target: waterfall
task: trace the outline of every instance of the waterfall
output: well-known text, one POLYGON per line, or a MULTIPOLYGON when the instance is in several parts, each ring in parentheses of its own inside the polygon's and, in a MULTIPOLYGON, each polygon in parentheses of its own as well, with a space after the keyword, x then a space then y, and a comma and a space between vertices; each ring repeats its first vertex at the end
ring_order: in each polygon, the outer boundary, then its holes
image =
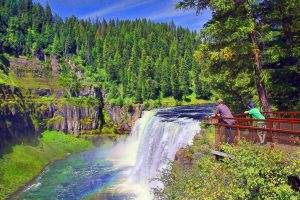
POLYGON ((128 167, 128 172, 127 176, 130 183, 127 182, 124 186, 128 188, 131 183, 134 184, 133 189, 136 193, 138 189, 137 187, 143 187, 144 191, 140 193, 140 199, 147 199, 152 197, 149 194, 150 188, 155 187, 163 187, 157 182, 150 180, 158 176, 160 170, 168 166, 169 162, 174 160, 176 152, 178 149, 187 145, 191 144, 196 133, 200 132, 200 125, 199 120, 195 120, 190 118, 174 116, 161 116, 157 113, 161 110, 153 110, 151 111, 144 111, 142 116, 135 124, 131 132, 130 136, 116 146, 112 154, 112 158, 116 160, 116 166, 121 167, 128 167))

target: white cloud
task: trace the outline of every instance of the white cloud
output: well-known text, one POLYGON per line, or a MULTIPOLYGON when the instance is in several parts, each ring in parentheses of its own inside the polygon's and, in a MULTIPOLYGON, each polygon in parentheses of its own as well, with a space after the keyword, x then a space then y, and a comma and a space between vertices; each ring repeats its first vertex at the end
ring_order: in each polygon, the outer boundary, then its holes
POLYGON ((120 11, 125 10, 136 7, 146 4, 147 4, 153 1, 154 0, 146 0, 142 1, 138 0, 122 0, 117 3, 104 8, 100 9, 97 11, 90 13, 89 13, 85 15, 80 17, 81 18, 87 18, 100 17, 110 13, 120 11))
POLYGON ((182 16, 194 14, 196 12, 192 11, 187 11, 175 10, 175 8, 167 8, 169 9, 165 9, 155 12, 157 13, 154 13, 149 16, 146 17, 149 18, 153 20, 157 20, 169 18, 173 18, 182 16))
POLYGON ((205 10, 198 15, 197 16, 195 10, 185 10, 175 9, 175 4, 179 1, 177 0, 173 0, 167 4, 167 3, 163 6, 158 9, 154 11, 149 15, 146 17, 152 20, 159 21, 164 21, 172 19, 175 21, 176 25, 179 25, 184 27, 188 27, 192 30, 198 30, 202 29, 203 25, 211 18, 211 14, 210 10, 205 10))

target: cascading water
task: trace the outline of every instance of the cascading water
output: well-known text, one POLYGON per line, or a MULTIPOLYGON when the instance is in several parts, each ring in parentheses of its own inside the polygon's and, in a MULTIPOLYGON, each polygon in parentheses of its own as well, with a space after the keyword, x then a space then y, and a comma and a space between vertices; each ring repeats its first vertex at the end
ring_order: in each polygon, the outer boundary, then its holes
POLYGON ((152 187, 162 187, 159 182, 149 180, 156 177, 161 169, 168 166, 169 161, 174 160, 175 154, 178 149, 192 143, 192 140, 195 134, 200 131, 200 121, 203 117, 211 112, 209 106, 196 106, 192 107, 181 107, 149 111, 145 111, 142 117, 136 123, 130 135, 124 141, 120 142, 113 146, 111 144, 103 145, 85 152, 74 154, 63 160, 58 161, 48 166, 46 171, 21 192, 16 194, 12 199, 32 200, 39 199, 59 199, 63 200, 100 199, 112 199, 116 200, 131 199, 153 199, 150 193, 152 187))
POLYGON ((118 144, 113 151, 112 156, 116 161, 115 166, 129 167, 128 172, 128 181, 124 184, 127 188, 132 184, 132 190, 136 192, 138 191, 137 184, 142 191, 137 195, 144 199, 151 199, 150 188, 157 187, 162 187, 159 182, 150 180, 158 176, 159 172, 166 167, 170 161, 174 160, 176 152, 178 149, 192 143, 194 137, 200 130, 199 111, 193 113, 191 107, 188 113, 177 112, 174 108, 172 109, 167 109, 148 111, 144 111, 142 118, 137 121, 129 137, 123 142, 118 144))

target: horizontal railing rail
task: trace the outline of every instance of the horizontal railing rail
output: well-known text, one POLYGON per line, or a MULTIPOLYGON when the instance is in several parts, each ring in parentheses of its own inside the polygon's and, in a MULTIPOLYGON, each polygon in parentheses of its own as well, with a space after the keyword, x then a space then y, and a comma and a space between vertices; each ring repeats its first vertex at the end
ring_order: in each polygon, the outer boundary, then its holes
POLYGON ((266 138, 270 143, 273 148, 275 143, 282 143, 290 145, 300 144, 300 112, 263 112, 263 114, 271 114, 272 117, 266 117, 266 119, 256 119, 250 118, 249 114, 242 114, 234 115, 234 118, 222 117, 216 117, 217 122, 211 124, 217 125, 216 136, 216 143, 219 148, 223 142, 223 137, 227 135, 223 134, 222 127, 233 132, 230 134, 234 134, 234 141, 236 142, 243 138, 254 142, 258 140, 257 132, 261 132, 266 134, 266 138), (235 123, 229 124, 225 122, 232 119, 235 123), (258 127, 257 124, 262 123, 264 127, 258 127), (285 117, 281 116, 285 115, 285 117))

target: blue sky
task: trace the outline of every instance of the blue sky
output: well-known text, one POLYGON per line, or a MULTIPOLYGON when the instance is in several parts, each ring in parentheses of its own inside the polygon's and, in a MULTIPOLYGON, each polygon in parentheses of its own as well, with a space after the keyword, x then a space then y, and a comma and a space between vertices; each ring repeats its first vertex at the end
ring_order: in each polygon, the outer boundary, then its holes
MULTIPOLYGON (((150 19, 156 22, 169 22, 173 19, 176 25, 190 28, 192 30, 200 30, 203 26, 211 17, 210 11, 208 9, 196 17, 195 11, 190 10, 190 11, 175 10, 175 4, 180 0, 48 0, 51 7, 53 12, 64 18, 73 15, 77 16, 77 17, 86 19, 89 18, 93 19, 97 16, 101 19, 117 19, 115 18, 124 19, 128 19, 145 18, 150 19)), ((35 2, 39 2, 44 6, 46 4, 47 0, 34 0, 35 2)))

